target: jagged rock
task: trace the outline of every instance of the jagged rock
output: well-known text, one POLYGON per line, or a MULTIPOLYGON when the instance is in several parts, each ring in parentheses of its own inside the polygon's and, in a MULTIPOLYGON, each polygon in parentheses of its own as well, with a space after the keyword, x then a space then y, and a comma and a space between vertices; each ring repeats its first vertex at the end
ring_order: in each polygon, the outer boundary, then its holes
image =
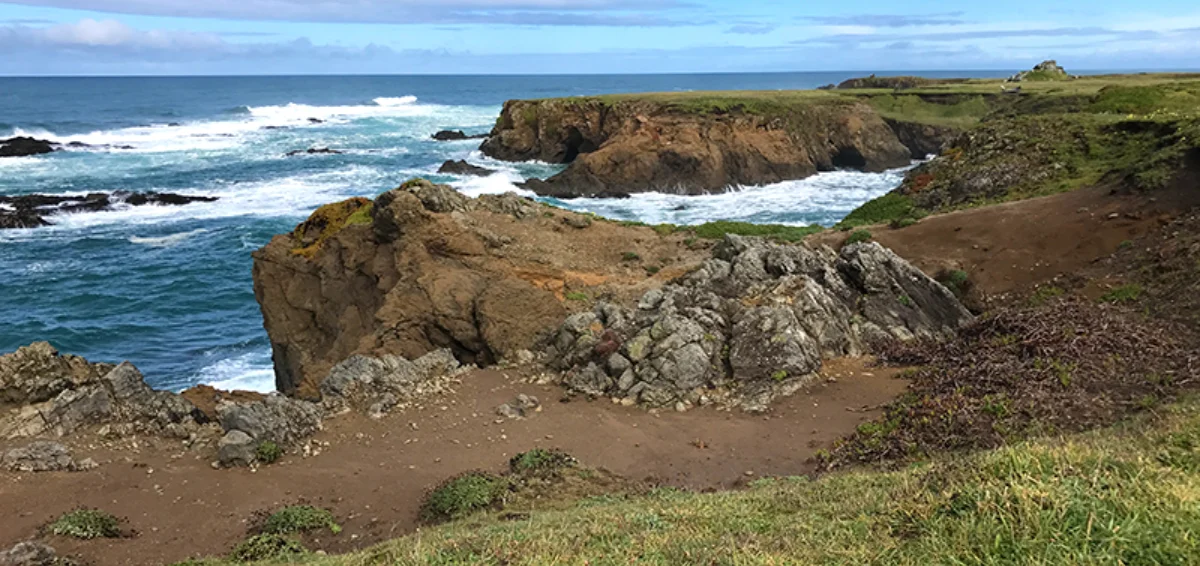
POLYGON ((75 566, 77 562, 58 556, 54 548, 37 541, 26 541, 17 544, 10 549, 0 552, 0 566, 75 566))
POLYGON ((1011 82, 1020 82, 1029 80, 1036 81, 1043 81, 1066 80, 1072 76, 1068 73, 1053 60, 1047 60, 1036 65, 1032 70, 1020 72, 1008 79, 1011 82))
POLYGON ((49 153, 55 151, 55 144, 51 142, 28 137, 14 137, 0 141, 0 158, 7 157, 17 157, 37 155, 49 153))
POLYGON ((218 459, 221 465, 228 467, 239 466, 249 466, 254 463, 257 457, 257 447, 261 443, 242 430, 231 430, 222 437, 218 444, 218 459))
POLYGON ((76 356, 61 356, 50 344, 42 342, 21 348, 13 353, 0 356, 0 408, 9 408, 8 414, 0 416, 0 438, 19 438, 47 434, 61 437, 86 426, 106 424, 127 424, 140 432, 186 438, 208 419, 195 406, 176 394, 154 390, 144 383, 142 374, 130 364, 92 364, 76 356))
POLYGON ((446 383, 443 378, 453 377, 460 369, 460 365, 450 350, 442 349, 425 355, 413 361, 394 355, 385 355, 378 357, 355 355, 336 365, 321 383, 322 402, 327 409, 333 411, 350 408, 363 412, 374 418, 379 418, 397 406, 444 390, 446 383))
POLYGON ((602 302, 593 311, 570 316, 547 344, 546 353, 553 367, 566 371, 565 386, 590 396, 633 397, 650 406, 696 403, 705 388, 731 387, 739 392, 743 408, 761 411, 774 396, 786 393, 810 380, 824 359, 865 353, 880 340, 948 336, 972 317, 949 291, 891 252, 874 243, 849 245, 838 254, 826 247, 814 248, 730 235, 713 250, 713 258, 688 275, 659 290, 648 291, 633 309, 602 302))
POLYGON ((46 441, 36 441, 24 447, 9 450, 0 457, 0 468, 16 472, 45 472, 68 471, 83 471, 97 467, 96 463, 90 459, 75 461, 69 448, 59 443, 46 441))
POLYGON ((438 171, 439 174, 478 176, 485 177, 494 174, 494 170, 470 164, 464 160, 448 160, 442 164, 438 171))
POLYGON ((411 360, 448 348, 462 365, 488 366, 535 347, 544 336, 555 330, 568 313, 565 294, 604 286, 606 292, 644 293, 643 280, 628 277, 628 265, 621 262, 622 253, 635 248, 646 257, 660 257, 675 261, 698 261, 703 253, 682 247, 683 235, 645 237, 649 230, 598 222, 588 230, 564 230, 561 218, 575 213, 550 210, 535 201, 512 194, 468 198, 447 186, 415 179, 373 201, 353 202, 354 215, 369 206, 369 223, 338 222, 333 231, 322 230, 320 238, 308 238, 303 228, 278 237, 254 255, 255 290, 273 348, 278 390, 313 401, 323 397, 321 385, 335 366, 357 354, 378 358, 389 355, 411 360))
POLYGON ((222 402, 217 407, 220 423, 228 439, 231 432, 238 431, 245 433, 254 441, 255 446, 267 440, 283 446, 293 445, 321 430, 324 413, 319 405, 305 401, 292 399, 276 393, 269 395, 260 401, 245 403, 222 402))
POLYGON ((433 139, 439 141, 458 141, 476 139, 484 139, 488 137, 488 134, 469 135, 460 130, 455 131, 443 130, 436 133, 432 136, 433 139))
POLYGON ((215 202, 219 197, 194 196, 165 193, 116 191, 112 193, 92 193, 82 196, 45 195, 37 194, 9 196, 0 196, 0 229, 25 228, 33 228, 51 224, 46 218, 54 215, 111 210, 118 206, 171 205, 177 206, 200 202, 215 202))
POLYGON ((530 417, 535 413, 541 410, 541 405, 539 400, 535 397, 523 394, 519 394, 512 402, 500 405, 496 410, 496 414, 507 419, 522 419, 530 417))
POLYGON ((768 110, 743 111, 735 104, 716 112, 690 111, 670 102, 634 97, 616 102, 587 98, 507 102, 492 134, 480 147, 486 156, 509 161, 537 160, 569 164, 566 170, 544 181, 530 179, 524 186, 540 195, 559 198, 624 196, 630 193, 654 191, 689 194, 719 193, 731 186, 767 184, 808 177, 822 171, 845 167, 874 172, 909 164, 911 154, 875 110, 865 103, 833 97, 790 103, 768 110))

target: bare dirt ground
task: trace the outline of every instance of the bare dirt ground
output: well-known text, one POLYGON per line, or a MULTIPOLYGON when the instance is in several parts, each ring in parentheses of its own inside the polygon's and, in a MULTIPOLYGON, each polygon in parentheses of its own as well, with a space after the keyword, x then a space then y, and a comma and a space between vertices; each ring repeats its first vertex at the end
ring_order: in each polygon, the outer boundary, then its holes
POLYGON ((129 438, 113 445, 82 437, 68 439, 78 458, 93 457, 102 465, 93 472, 0 475, 0 548, 37 536, 40 528, 64 512, 81 506, 100 508, 123 518, 130 537, 82 542, 53 536, 46 540, 60 552, 99 566, 133 564, 166 564, 192 557, 223 554, 245 537, 256 514, 303 501, 331 509, 345 528, 339 536, 310 541, 311 547, 333 553, 353 550, 414 531, 424 492, 451 476, 474 469, 500 470, 513 455, 537 447, 560 448, 576 456, 584 465, 602 468, 629 479, 700 490, 731 488, 758 477, 796 475, 812 471, 811 457, 880 412, 874 408, 900 395, 907 385, 891 370, 871 368, 865 360, 839 360, 828 363, 823 377, 808 390, 780 402, 768 416, 701 408, 687 413, 663 412, 655 414, 605 401, 563 400, 560 387, 525 384, 515 374, 485 370, 466 375, 455 394, 432 400, 423 407, 374 421, 352 414, 331 420, 314 441, 320 453, 307 458, 291 454, 275 465, 257 469, 216 470, 210 465, 211 454, 196 455, 169 441, 129 438), (518 421, 499 421, 494 409, 520 393, 538 396, 544 408, 532 418, 518 421))
MULTIPOLYGON (((928 217, 917 224, 903 229, 891 229, 886 226, 867 227, 875 239, 933 277, 943 270, 965 270, 984 295, 994 296, 1021 291, 1064 275, 1075 274, 1118 250, 1124 242, 1131 241, 1158 229, 1187 208, 1200 204, 1200 191, 1164 191, 1153 196, 1115 194, 1109 187, 1094 187, 1052 196, 966 210, 928 217)), ((813 236, 812 241, 839 247, 849 234, 840 232, 827 232, 813 236)))

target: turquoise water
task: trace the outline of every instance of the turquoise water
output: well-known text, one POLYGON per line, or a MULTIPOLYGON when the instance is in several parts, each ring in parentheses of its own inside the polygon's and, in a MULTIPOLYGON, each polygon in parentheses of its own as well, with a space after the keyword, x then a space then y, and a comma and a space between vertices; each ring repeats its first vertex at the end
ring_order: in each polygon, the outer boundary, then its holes
MULTIPOLYGON (((479 134, 490 129, 505 99, 642 91, 809 88, 849 77, 847 73, 814 74, 525 77, 324 77, 0 79, 0 138, 19 135, 134 149, 91 148, 29 158, 0 159, 0 194, 75 193, 121 190, 173 192, 221 197, 217 202, 175 207, 147 207, 55 217, 56 226, 0 233, 0 353, 40 339, 95 361, 133 361, 157 387, 178 389, 199 383, 264 390, 273 388, 270 352, 251 284, 251 252, 300 221, 321 204, 353 196, 373 196, 417 175, 448 183, 471 195, 514 190, 513 181, 556 173, 556 165, 499 163, 480 156, 477 141, 438 143, 428 137, 446 127, 479 134), (440 176, 433 173, 445 159, 463 159, 501 171, 483 179, 440 176), (330 146, 346 154, 283 157, 287 151, 330 146)), ((588 199, 567 204, 622 219, 688 224, 726 218, 758 222, 833 223, 854 207, 897 186, 902 173, 871 174, 837 171, 801 181, 696 198, 649 194, 622 201, 588 199)))

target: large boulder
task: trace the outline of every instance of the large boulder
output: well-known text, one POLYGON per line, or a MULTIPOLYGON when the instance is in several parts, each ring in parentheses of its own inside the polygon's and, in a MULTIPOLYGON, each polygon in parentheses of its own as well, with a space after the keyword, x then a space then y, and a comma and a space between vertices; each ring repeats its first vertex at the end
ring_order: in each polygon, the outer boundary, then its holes
POLYGON ((594 311, 570 316, 545 348, 553 367, 566 372, 565 385, 587 395, 628 398, 653 406, 696 402, 710 390, 728 388, 747 410, 762 410, 772 398, 810 380, 821 367, 823 359, 869 353, 873 345, 886 340, 949 336, 972 319, 970 314, 948 290, 879 244, 853 244, 836 253, 827 247, 781 244, 761 239, 728 236, 700 268, 660 290, 649 291, 635 308, 601 302, 594 311))
POLYGON ((540 194, 562 198, 617 195, 653 191, 689 194, 719 193, 733 186, 758 185, 798 179, 838 168, 878 171, 908 165, 912 153, 871 106, 845 97, 826 95, 766 102, 731 97, 711 107, 682 95, 678 101, 634 96, 619 101, 591 98, 507 102, 496 127, 480 149, 488 156, 509 161, 537 160, 570 164, 561 174, 527 186, 540 194))
POLYGON ((463 160, 448 160, 441 165, 438 171, 439 174, 461 175, 474 176, 488 176, 496 172, 493 170, 478 166, 473 165, 463 160))
POLYGON ((377 418, 398 406, 444 390, 445 378, 453 377, 460 368, 460 364, 449 349, 432 352, 413 361, 394 355, 385 355, 378 357, 356 355, 336 365, 320 385, 323 402, 327 409, 334 411, 351 408, 377 418))
POLYGON ((391 355, 414 361, 432 352, 448 349, 461 364, 487 366, 529 350, 555 329, 570 312, 587 304, 568 296, 594 296, 604 293, 632 297, 662 283, 647 277, 642 261, 666 265, 698 263, 703 253, 684 246, 685 235, 660 236, 648 228, 632 228, 549 207, 513 194, 468 198, 447 186, 416 179, 373 200, 360 199, 323 207, 293 233, 279 236, 253 256, 255 290, 274 352, 277 388, 287 394, 315 400, 330 392, 321 386, 334 367, 356 355, 365 355, 387 365, 391 355), (639 262, 624 261, 625 253, 636 253, 639 262))
POLYGON ((130 431, 187 438, 209 420, 196 407, 179 395, 150 388, 139 371, 128 362, 116 366, 101 363, 93 364, 77 356, 62 356, 48 343, 40 342, 0 357, 0 426, 0 438, 19 438, 43 435, 64 436, 88 426, 111 424, 130 431))
POLYGON ((78 563, 65 557, 59 557, 55 549, 43 543, 36 541, 24 541, 6 550, 0 552, 0 566, 73 566, 78 563))
POLYGON ((64 445, 56 442, 42 441, 37 441, 23 447, 11 449, 0 456, 0 469, 18 472, 40 472, 81 471, 95 468, 96 464, 90 458, 79 462, 73 458, 71 450, 64 445))

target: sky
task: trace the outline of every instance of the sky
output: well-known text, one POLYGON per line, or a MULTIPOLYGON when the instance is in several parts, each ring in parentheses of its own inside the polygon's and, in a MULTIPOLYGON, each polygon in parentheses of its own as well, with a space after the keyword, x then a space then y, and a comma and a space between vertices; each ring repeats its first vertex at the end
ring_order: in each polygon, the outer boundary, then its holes
POLYGON ((1200 4, 1194 0, 1013 0, 978 2, 847 0, 429 0, 0 0, 0 75, 395 74, 663 73, 696 72, 1019 70, 1051 57, 1070 70, 1200 70, 1200 4))

